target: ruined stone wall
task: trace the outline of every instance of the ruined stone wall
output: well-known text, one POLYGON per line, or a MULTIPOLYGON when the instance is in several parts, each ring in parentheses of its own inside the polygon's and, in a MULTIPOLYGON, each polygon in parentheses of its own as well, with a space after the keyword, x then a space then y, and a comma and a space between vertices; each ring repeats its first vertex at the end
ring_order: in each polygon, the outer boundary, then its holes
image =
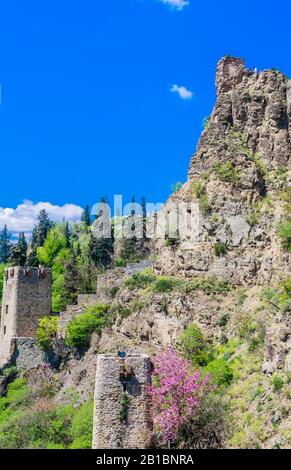
POLYGON ((132 375, 127 379, 125 392, 122 384, 120 380, 120 372, 123 361, 118 356, 109 354, 98 355, 97 364, 94 406, 93 447, 95 449, 147 448, 149 436, 148 432, 150 424, 148 413, 148 404, 146 388, 150 383, 151 367, 150 361, 148 356, 144 354, 133 354, 128 356, 124 361, 128 371, 132 370, 132 375), (121 402, 124 392, 128 398, 127 415, 126 421, 120 421, 121 402))
POLYGON ((149 259, 145 259, 136 263, 129 263, 124 267, 117 267, 97 276, 97 293, 98 301, 102 303, 103 302, 105 303, 111 300, 109 291, 114 287, 118 287, 123 281, 126 276, 131 276, 138 273, 142 272, 144 270, 153 266, 153 262, 149 259))
POLYGON ((32 338, 21 338, 13 338, 11 342, 11 352, 12 352, 10 364, 16 366, 18 370, 27 371, 36 368, 45 364, 49 364, 51 366, 56 366, 58 362, 55 354, 51 351, 47 352, 42 351, 37 344, 36 339, 32 338))
POLYGON ((51 313, 51 274, 50 270, 40 270, 37 268, 31 268, 27 269, 20 267, 13 267, 5 269, 2 307, 0 337, 0 364, 2 364, 10 358, 11 352, 11 340, 15 337, 34 337, 38 323, 38 319, 51 313))

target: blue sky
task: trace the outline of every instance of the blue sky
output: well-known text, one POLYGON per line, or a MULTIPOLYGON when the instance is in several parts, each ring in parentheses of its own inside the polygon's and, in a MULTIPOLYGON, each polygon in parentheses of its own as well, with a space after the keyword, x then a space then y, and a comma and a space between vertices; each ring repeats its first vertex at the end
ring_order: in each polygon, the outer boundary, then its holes
POLYGON ((171 184, 177 181, 185 181, 189 160, 201 131, 201 120, 210 113, 215 100, 214 79, 216 62, 222 55, 229 54, 245 58, 247 66, 260 69, 275 67, 291 77, 290 48, 290 1, 283 0, 279 3, 258 0, 209 2, 174 0, 49 0, 8 0, 1 2, 0 57, 0 80, 2 87, 2 102, 0 106, 0 141, 1 169, 0 224, 7 219, 7 208, 14 209, 24 200, 30 200, 34 204, 45 201, 55 206, 92 204, 105 194, 111 201, 113 194, 123 194, 125 201, 133 194, 138 198, 144 195, 151 202, 164 201, 168 196, 171 184))

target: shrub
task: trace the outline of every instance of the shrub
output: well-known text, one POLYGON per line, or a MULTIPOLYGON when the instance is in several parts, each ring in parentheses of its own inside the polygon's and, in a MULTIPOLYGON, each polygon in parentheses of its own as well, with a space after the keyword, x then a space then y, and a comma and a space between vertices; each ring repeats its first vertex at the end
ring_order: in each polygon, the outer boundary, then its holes
POLYGON ((168 277, 164 277, 162 276, 156 280, 154 284, 153 291, 157 293, 168 292, 172 291, 175 288, 181 283, 181 281, 175 278, 168 277))
POLYGON ((226 326, 227 322, 228 324, 229 316, 226 314, 223 315, 219 318, 218 323, 219 327, 223 327, 226 326))
POLYGON ((7 396, 0 398, 0 448, 14 449, 21 449, 25 448, 36 449, 63 449, 71 447, 74 448, 91 448, 93 409, 93 402, 91 401, 85 403, 77 408, 70 402, 64 405, 53 401, 52 398, 44 398, 35 387, 31 388, 27 384, 25 378, 19 378, 7 386, 7 396))
POLYGON ((133 312, 139 312, 143 309, 144 305, 144 303, 142 301, 138 300, 133 300, 130 305, 130 310, 133 312))
POLYGON ((282 311, 284 313, 291 312, 291 277, 288 277, 283 281, 279 284, 277 290, 272 289, 268 288, 264 289, 262 295, 262 299, 267 301, 271 306, 282 311))
POLYGON ((132 276, 125 279, 124 284, 127 287, 131 290, 135 289, 136 288, 144 288, 153 283, 156 278, 152 273, 144 272, 140 272, 142 273, 137 273, 132 275, 132 276))
POLYGON ((120 288, 117 286, 115 286, 110 289, 109 290, 109 294, 113 299, 116 296, 120 288))
POLYGON ((214 353, 213 348, 210 342, 206 340, 200 328, 196 324, 192 323, 182 332, 178 338, 177 346, 181 354, 195 366, 204 366, 208 364, 212 359, 213 361, 214 353))
POLYGON ((230 284, 226 281, 222 281, 213 277, 196 277, 189 281, 186 282, 184 288, 187 293, 193 291, 197 290, 201 290, 207 294, 220 294, 229 292, 231 288, 230 284))
POLYGON ((287 185, 289 184, 286 181, 284 189, 280 195, 280 198, 285 202, 284 207, 286 214, 290 216, 291 214, 291 187, 287 185))
POLYGON ((71 433, 73 440, 72 444, 70 446, 71 449, 90 449, 92 446, 92 440, 93 418, 93 401, 89 400, 81 405, 74 414, 71 425, 71 433))
POLYGON ((127 261, 123 258, 120 257, 116 259, 115 262, 115 266, 118 267, 125 267, 127 265, 127 261))
POLYGON ((195 197, 200 198, 204 193, 205 195, 205 187, 204 183, 200 180, 197 179, 192 181, 190 186, 191 190, 191 192, 195 197))
POLYGON ((70 347, 75 347, 79 348, 86 347, 93 332, 100 334, 103 328, 109 324, 109 317, 107 313, 108 309, 107 305, 98 304, 98 305, 88 307, 83 314, 76 317, 68 324, 66 334, 66 344, 70 347))
POLYGON ((124 318, 126 318, 132 313, 130 309, 131 308, 126 307, 119 303, 118 303, 116 304, 115 304, 111 307, 110 312, 113 316, 118 315, 124 318))
POLYGON ((272 384, 275 391, 278 392, 282 389, 284 385, 284 381, 283 380, 279 375, 275 374, 272 378, 272 384))
POLYGON ((199 209, 203 215, 207 215, 210 211, 211 213, 211 206, 209 202, 208 198, 206 194, 203 194, 199 199, 199 209))
POLYGON ((214 162, 213 168, 217 175, 220 180, 225 182, 234 183, 238 182, 239 178, 239 174, 237 170, 234 167, 232 162, 222 163, 218 162, 214 162))
POLYGON ((246 220, 248 224, 252 227, 253 227, 259 223, 259 216, 257 212, 251 212, 249 216, 248 216, 246 220))
POLYGON ((120 401, 119 417, 119 421, 122 423, 125 422, 125 423, 127 422, 127 418, 129 402, 130 401, 129 398, 128 394, 124 393, 120 401))
POLYGON ((211 382, 215 383, 219 385, 226 386, 230 384, 233 378, 233 373, 230 364, 222 358, 217 358, 212 361, 204 368, 205 372, 209 373, 211 378, 211 382))
POLYGON ((265 327, 264 323, 252 318, 248 316, 244 316, 239 325, 238 332, 239 337, 247 340, 249 345, 248 348, 250 352, 254 351, 264 343, 265 333, 265 327))
POLYGON ((219 241, 214 243, 214 252, 217 257, 219 257, 224 256, 227 252, 227 246, 226 244, 219 241))
POLYGON ((287 251, 291 252, 291 220, 287 220, 282 222, 281 222, 278 227, 278 235, 282 240, 282 245, 287 251))
POLYGON ((16 366, 11 366, 9 367, 5 367, 1 369, 0 375, 1 375, 5 377, 10 379, 15 378, 18 372, 18 370, 16 366))
POLYGON ((165 246, 172 248, 177 246, 179 242, 179 241, 178 237, 171 237, 167 236, 165 239, 165 246))
POLYGON ((39 319, 36 333, 36 337, 37 343, 42 350, 46 351, 52 348, 54 340, 56 339, 57 333, 57 324, 58 318, 55 316, 47 316, 39 319))
POLYGON ((20 404, 24 402, 28 398, 29 392, 26 379, 22 378, 16 378, 14 381, 7 386, 7 391, 6 395, 8 403, 12 404, 15 406, 20 404))
POLYGON ((213 213, 209 220, 211 224, 214 224, 218 222, 219 218, 218 214, 214 213, 214 215, 213 213))

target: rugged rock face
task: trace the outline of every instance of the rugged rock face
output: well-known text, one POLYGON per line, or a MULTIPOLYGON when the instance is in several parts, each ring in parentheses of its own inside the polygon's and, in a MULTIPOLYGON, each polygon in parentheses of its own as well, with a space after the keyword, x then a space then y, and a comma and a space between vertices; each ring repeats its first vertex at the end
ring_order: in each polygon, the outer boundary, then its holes
POLYGON ((288 80, 282 73, 274 70, 267 70, 257 73, 246 69, 241 59, 225 57, 220 60, 217 65, 216 82, 217 100, 207 126, 199 141, 196 154, 191 159, 189 171, 189 178, 200 176, 201 172, 209 170, 214 162, 238 157, 239 152, 232 148, 231 143, 224 139, 228 134, 229 129, 243 134, 247 147, 253 153, 257 152, 269 170, 290 164, 291 147, 290 142, 291 131, 290 124, 290 110, 287 104, 287 84, 289 93, 290 87, 288 80))
POLYGON ((155 266, 156 272, 163 274, 179 274, 190 277, 201 274, 220 276, 236 284, 264 284, 276 281, 290 270, 290 255, 283 250, 277 236, 277 225, 284 217, 284 204, 281 198, 282 191, 287 191, 290 183, 291 150, 290 83, 284 75, 274 70, 268 70, 257 73, 246 69, 241 59, 225 57, 218 62, 216 79, 217 101, 199 141, 196 152, 191 159, 187 183, 170 198, 164 208, 165 212, 169 203, 196 202, 200 206, 199 239, 187 249, 178 246, 175 250, 165 246, 164 241, 159 241, 157 251, 161 254, 155 266), (224 245, 225 251, 221 256, 216 256, 214 248, 217 243, 224 245))

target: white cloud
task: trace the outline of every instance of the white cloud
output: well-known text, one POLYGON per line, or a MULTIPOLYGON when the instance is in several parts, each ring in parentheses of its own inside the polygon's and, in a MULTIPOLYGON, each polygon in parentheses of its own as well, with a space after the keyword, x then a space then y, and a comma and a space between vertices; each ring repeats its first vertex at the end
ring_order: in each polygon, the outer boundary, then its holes
POLYGON ((179 11, 181 11, 185 6, 189 5, 189 1, 187 0, 158 0, 161 2, 169 5, 173 8, 179 11))
POLYGON ((171 87, 170 91, 174 93, 178 93, 181 99, 186 100, 188 100, 192 98, 193 97, 193 93, 185 87, 183 86, 179 86, 176 84, 175 84, 171 87))
POLYGON ((73 204, 66 204, 62 206, 53 205, 48 202, 40 202, 34 205, 30 200, 25 200, 15 208, 0 208, 0 230, 6 224, 10 232, 16 234, 23 231, 28 236, 30 235, 33 227, 36 224, 38 215, 41 209, 45 209, 53 221, 59 222, 65 219, 70 222, 74 222, 80 220, 82 209, 81 207, 73 204))

